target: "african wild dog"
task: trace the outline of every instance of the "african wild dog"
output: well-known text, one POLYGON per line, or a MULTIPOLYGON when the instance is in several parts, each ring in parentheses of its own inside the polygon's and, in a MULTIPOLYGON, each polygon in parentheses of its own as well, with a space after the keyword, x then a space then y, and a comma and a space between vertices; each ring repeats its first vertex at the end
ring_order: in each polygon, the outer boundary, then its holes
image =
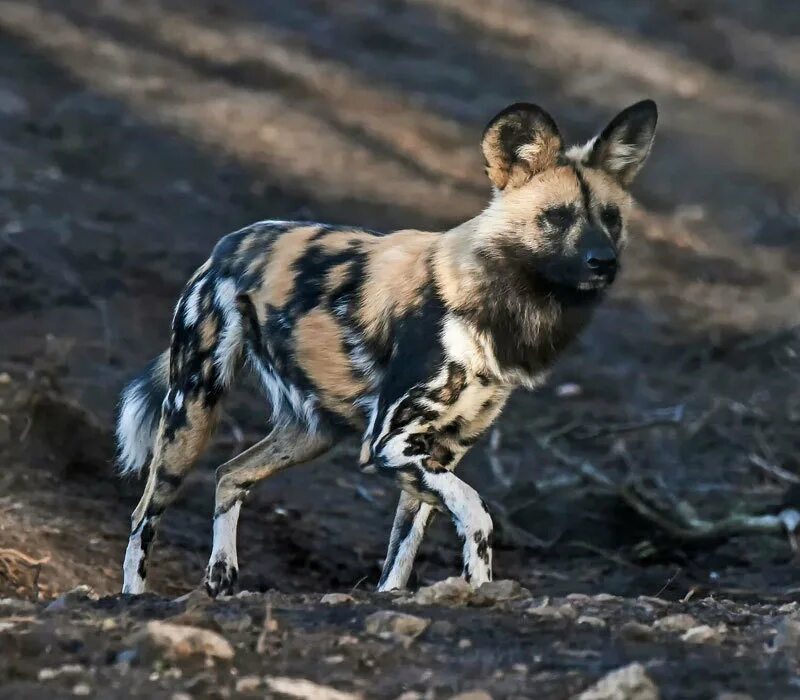
POLYGON ((476 585, 492 578, 491 518, 477 492, 453 473, 460 458, 496 418, 514 387, 535 387, 562 350, 583 329, 617 272, 631 200, 626 190, 650 152, 657 120, 656 104, 648 100, 625 109, 590 143, 566 150, 554 120, 538 106, 519 103, 502 110, 485 128, 481 145, 494 195, 486 209, 471 220, 443 233, 402 230, 384 236, 367 230, 311 223, 264 221, 225 236, 187 284, 173 316, 171 346, 123 391, 117 429, 123 472, 141 471, 152 450, 147 486, 135 512, 125 558, 123 593, 140 593, 145 589, 146 561, 161 516, 212 435, 222 398, 245 358, 257 370, 270 403, 272 429, 268 436, 218 469, 211 557, 205 583, 212 596, 233 591, 238 572, 236 532, 241 502, 255 482, 322 454, 349 429, 362 432, 361 468, 393 478, 402 491, 378 590, 403 588, 433 509, 448 512, 463 540, 464 577, 476 585))

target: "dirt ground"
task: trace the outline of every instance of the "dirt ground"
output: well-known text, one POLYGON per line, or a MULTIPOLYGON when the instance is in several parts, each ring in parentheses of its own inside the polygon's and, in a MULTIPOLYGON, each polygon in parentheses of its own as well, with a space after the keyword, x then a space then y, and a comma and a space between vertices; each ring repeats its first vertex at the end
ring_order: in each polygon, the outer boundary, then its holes
MULTIPOLYGON (((664 698, 800 698, 800 568, 781 520, 757 520, 763 532, 741 533, 739 516, 785 516, 800 505, 800 317, 800 7, 783 2, 659 0, 596 3, 589 0, 386 0, 382 2, 213 0, 0 0, 0 597, 0 698, 215 697, 443 698, 479 689, 496 698, 572 698, 610 671, 638 662, 664 698), (659 102, 660 124, 654 153, 635 189, 640 204, 622 278, 590 329, 559 365, 543 391, 515 396, 494 433, 478 444, 463 465, 464 477, 485 495, 499 524, 496 577, 519 581, 526 589, 509 598, 431 604, 374 593, 397 493, 355 470, 356 444, 263 483, 244 507, 240 530, 241 589, 252 593, 212 603, 196 592, 210 549, 213 467, 264 434, 269 407, 245 386, 228 405, 217 442, 164 520, 149 570, 152 593, 135 601, 118 596, 128 519, 143 485, 114 478, 111 426, 114 403, 124 380, 166 346, 173 300, 220 235, 260 218, 302 218, 368 226, 443 229, 476 214, 489 195, 477 145, 484 121, 510 101, 536 101, 554 114, 569 138, 586 139, 623 106, 647 96, 659 102), (193 625, 220 633, 234 648, 233 660, 172 659, 148 653, 140 637, 152 619, 193 625), (428 621, 418 637, 374 633, 367 618, 377 611, 407 612, 428 621), (329 688, 300 691, 284 679, 306 679, 329 688), (320 602, 329 591, 353 594, 338 606, 320 602)), ((429 585, 459 571, 458 539, 440 518, 420 551, 415 585, 429 585)), ((634 692, 590 697, 652 698, 634 692)))

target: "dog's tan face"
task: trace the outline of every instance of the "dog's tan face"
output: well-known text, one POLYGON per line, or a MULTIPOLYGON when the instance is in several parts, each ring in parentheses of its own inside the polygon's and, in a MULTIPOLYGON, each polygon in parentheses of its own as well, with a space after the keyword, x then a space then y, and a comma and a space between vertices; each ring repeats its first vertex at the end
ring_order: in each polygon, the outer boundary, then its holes
POLYGON ((488 224, 480 253, 493 258, 501 258, 528 269, 531 275, 556 288, 590 292, 605 288, 613 282, 619 265, 619 257, 625 242, 626 222, 631 206, 628 188, 648 156, 655 132, 657 113, 655 104, 648 100, 633 105, 615 117, 600 135, 585 145, 566 150, 556 124, 548 114, 534 105, 516 103, 497 115, 485 129, 482 144, 488 174, 496 195, 486 212, 488 224))

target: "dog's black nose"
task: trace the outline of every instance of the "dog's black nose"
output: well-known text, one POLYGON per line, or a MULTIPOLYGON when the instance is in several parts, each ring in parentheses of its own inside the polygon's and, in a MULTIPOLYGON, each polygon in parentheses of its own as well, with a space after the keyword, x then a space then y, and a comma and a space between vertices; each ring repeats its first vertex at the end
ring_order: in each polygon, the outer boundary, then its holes
POLYGON ((612 274, 616 271, 617 265, 617 259, 616 252, 610 247, 603 247, 601 248, 593 248, 586 252, 584 259, 587 266, 591 271, 598 275, 603 275, 607 276, 612 274))

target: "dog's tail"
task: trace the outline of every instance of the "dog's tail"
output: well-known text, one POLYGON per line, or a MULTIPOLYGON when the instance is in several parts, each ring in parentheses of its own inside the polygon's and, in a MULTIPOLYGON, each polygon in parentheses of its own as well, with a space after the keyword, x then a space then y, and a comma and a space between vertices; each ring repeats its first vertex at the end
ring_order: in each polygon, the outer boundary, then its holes
POLYGON ((169 387, 169 351, 165 351, 149 363, 140 375, 127 384, 122 393, 120 400, 116 425, 116 432, 118 448, 118 462, 120 473, 124 475, 139 474, 145 466, 153 448, 161 415, 162 405, 169 387))

